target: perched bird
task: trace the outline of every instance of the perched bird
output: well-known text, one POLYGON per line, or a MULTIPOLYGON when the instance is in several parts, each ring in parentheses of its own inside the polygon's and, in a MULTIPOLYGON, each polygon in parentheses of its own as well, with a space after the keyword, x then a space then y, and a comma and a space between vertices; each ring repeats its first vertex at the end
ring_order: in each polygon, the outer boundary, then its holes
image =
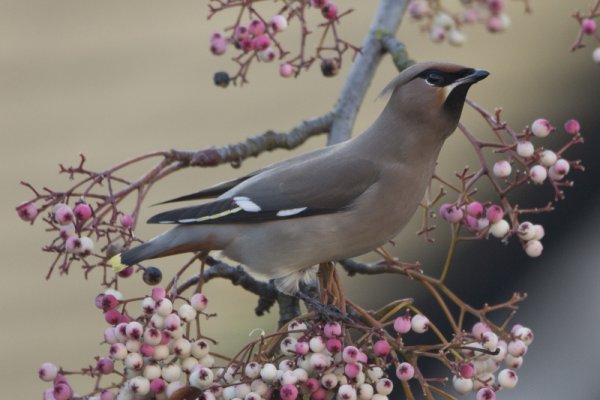
POLYGON ((359 136, 339 144, 319 149, 269 166, 256 172, 167 202, 211 198, 216 198, 207 203, 160 213, 149 219, 148 223, 177 224, 173 228, 141 245, 113 257, 109 262, 117 270, 149 259, 187 252, 222 250, 226 256, 274 279, 277 288, 287 293, 297 293, 299 281, 309 279, 317 264, 361 255, 384 244, 400 232, 416 210, 433 175, 437 157, 445 139, 456 129, 469 87, 488 76, 488 72, 448 63, 430 62, 416 64, 404 70, 381 93, 390 95, 388 103, 376 121, 359 136))

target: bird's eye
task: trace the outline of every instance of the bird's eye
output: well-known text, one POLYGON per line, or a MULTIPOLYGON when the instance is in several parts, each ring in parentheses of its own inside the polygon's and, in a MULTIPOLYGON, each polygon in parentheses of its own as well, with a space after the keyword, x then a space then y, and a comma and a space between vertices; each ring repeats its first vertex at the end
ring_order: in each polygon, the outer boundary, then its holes
POLYGON ((426 75, 426 83, 431 86, 434 86, 439 87, 444 86, 445 80, 445 78, 440 74, 435 72, 431 72, 426 75))

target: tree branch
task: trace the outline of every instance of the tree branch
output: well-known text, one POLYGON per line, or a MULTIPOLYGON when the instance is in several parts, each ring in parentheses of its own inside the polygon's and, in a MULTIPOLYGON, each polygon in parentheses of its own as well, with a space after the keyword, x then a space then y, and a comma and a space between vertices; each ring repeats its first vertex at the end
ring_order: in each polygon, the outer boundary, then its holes
POLYGON ((381 40, 382 35, 394 35, 398 29, 407 5, 407 0, 381 0, 378 9, 376 16, 366 36, 361 52, 357 57, 350 71, 334 110, 335 118, 328 139, 328 144, 335 144, 350 139, 358 110, 364 99, 367 90, 371 83, 377 68, 384 54, 384 46, 381 40))
MULTIPOLYGON (((216 278, 221 278, 230 280, 233 285, 239 285, 246 290, 259 296, 258 304, 255 310, 256 315, 260 316, 269 311, 271 307, 278 299, 279 293, 271 282, 267 283, 258 280, 249 275, 239 264, 236 268, 221 261, 216 260, 210 256, 206 258, 206 265, 211 267, 204 270, 203 281, 206 282, 216 278)), ((199 280, 199 274, 198 274, 177 287, 178 293, 182 293, 189 288, 198 284, 199 280)), ((283 311, 279 313, 283 316, 283 311)))
POLYGON ((282 148, 290 150, 299 146, 305 142, 310 137, 325 133, 329 131, 335 118, 331 112, 322 116, 304 121, 287 132, 282 132, 268 131, 264 134, 251 137, 242 142, 236 144, 219 147, 215 147, 198 151, 184 151, 172 150, 170 154, 173 159, 181 164, 181 167, 193 166, 206 167, 215 166, 226 163, 233 163, 236 167, 244 160, 250 157, 256 157, 266 151, 271 151, 282 148))

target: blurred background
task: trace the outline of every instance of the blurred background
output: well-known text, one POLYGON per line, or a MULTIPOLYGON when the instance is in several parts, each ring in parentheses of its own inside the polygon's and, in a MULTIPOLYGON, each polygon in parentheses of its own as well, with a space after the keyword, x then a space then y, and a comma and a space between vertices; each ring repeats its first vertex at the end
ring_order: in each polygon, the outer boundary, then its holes
MULTIPOLYGON (((305 118, 323 114, 333 106, 349 67, 349 59, 336 79, 324 79, 317 67, 293 81, 279 78, 275 63, 252 66, 249 86, 221 89, 211 84, 214 71, 235 69, 228 56, 217 58, 208 53, 208 36, 235 17, 207 21, 207 2, 142 0, 119 1, 37 0, 0 0, 0 158, 2 165, 1 238, 4 270, 0 284, 2 322, 0 346, 4 361, 0 376, 3 398, 39 398, 46 385, 37 379, 37 367, 47 360, 72 370, 94 363, 93 357, 106 351, 100 344, 105 324, 93 301, 99 291, 97 275, 86 282, 76 268, 67 276, 44 279, 51 257, 38 249, 51 239, 40 224, 32 227, 19 221, 13 208, 32 194, 18 183, 22 179, 39 187, 68 188, 68 179, 58 175, 58 163, 77 164, 79 152, 87 156, 90 168, 101 170, 123 160, 151 151, 173 148, 191 150, 232 143, 270 129, 286 130, 305 118)), ((577 183, 553 214, 531 218, 546 227, 543 256, 530 260, 515 242, 505 246, 496 239, 460 246, 448 285, 474 306, 506 300, 515 290, 530 294, 515 320, 533 328, 537 337, 519 371, 519 386, 498 396, 503 399, 600 399, 600 391, 596 383, 600 296, 599 246, 600 234, 598 131, 600 123, 600 68, 591 61, 592 46, 571 55, 568 51, 579 28, 569 14, 588 6, 591 0, 533 0, 534 14, 524 15, 521 2, 508 2, 512 25, 506 33, 490 35, 480 26, 465 30, 470 38, 462 48, 433 44, 414 22, 406 19, 399 34, 414 60, 446 60, 489 70, 492 76, 471 90, 470 97, 489 109, 499 106, 517 131, 541 116, 559 127, 570 117, 580 119, 587 144, 568 154, 571 159, 582 158, 588 170, 571 174, 577 183)), ((231 353, 246 341, 253 328, 274 329, 278 312, 259 319, 253 313, 256 298, 225 282, 212 282, 206 289, 212 311, 220 315, 205 325, 207 333, 223 342, 218 352, 231 353)), ((162 181, 150 194, 147 204, 189 192, 291 156, 281 150, 244 162, 240 171, 227 166, 184 171, 162 181)), ((350 297, 372 309, 399 297, 415 297, 426 311, 434 312, 421 288, 397 276, 345 279, 350 297)), ((448 229, 442 221, 434 234, 437 240, 433 246, 414 235, 420 223, 419 214, 397 239, 395 254, 407 261, 420 260, 426 271, 434 275, 446 256, 448 229)), ((380 89, 397 73, 386 57, 359 113, 355 135, 370 125, 385 103, 375 100, 380 89)), ((343 5, 357 9, 340 25, 343 36, 359 45, 375 11, 374 2, 342 0, 343 5)), ((456 133, 443 149, 439 165, 446 175, 476 162, 464 137, 456 133)), ((136 274, 125 286, 127 293, 143 293, 148 290, 136 274)), ((137 235, 146 239, 158 233, 162 227, 140 225, 137 235)), ((325 145, 325 137, 313 138, 294 154, 325 145)), ((463 119, 482 129, 474 112, 467 110, 463 119)), ((183 261, 183 257, 160 262, 165 271, 183 261)), ((143 208, 142 219, 150 217, 157 209, 143 208)), ((531 191, 524 191, 523 204, 532 202, 531 191)), ((92 382, 75 383, 81 393, 92 382)))

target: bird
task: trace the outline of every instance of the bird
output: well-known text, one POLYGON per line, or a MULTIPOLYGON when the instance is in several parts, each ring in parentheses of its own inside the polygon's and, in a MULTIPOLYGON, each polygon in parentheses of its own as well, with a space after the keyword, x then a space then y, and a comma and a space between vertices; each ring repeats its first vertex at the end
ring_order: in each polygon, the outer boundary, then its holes
POLYGON ((175 224, 173 228, 142 244, 116 255, 108 262, 116 272, 145 260, 188 252, 222 251, 225 256, 273 280, 277 289, 288 294, 298 293, 300 283, 314 279, 316 266, 364 254, 385 244, 398 234, 411 218, 422 200, 434 173, 438 155, 444 142, 457 127, 469 87, 488 76, 489 72, 446 62, 425 62, 414 64, 401 72, 385 87, 381 95, 390 97, 378 118, 361 134, 338 144, 325 147, 278 162, 250 174, 166 202, 212 199, 208 202, 159 213, 148 220, 149 224, 175 224))

